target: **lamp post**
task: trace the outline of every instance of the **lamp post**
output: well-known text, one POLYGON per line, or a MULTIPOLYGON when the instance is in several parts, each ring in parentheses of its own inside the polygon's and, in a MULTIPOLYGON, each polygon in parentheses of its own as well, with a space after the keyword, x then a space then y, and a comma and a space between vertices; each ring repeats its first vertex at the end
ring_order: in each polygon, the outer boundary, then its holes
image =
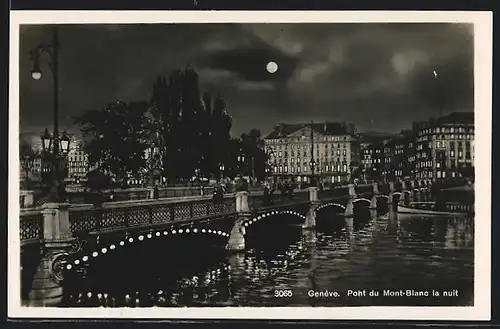
POLYGON ((243 175, 243 171, 242 168, 245 161, 245 155, 243 153, 242 149, 239 149, 239 153, 237 157, 238 167, 238 173, 241 175, 243 175))
POLYGON ((222 182, 225 168, 223 163, 220 163, 219 166, 220 178, 220 182, 222 182))
POLYGON ((198 184, 199 186, 200 184, 199 174, 200 176, 200 170, 201 169, 197 168, 195 170, 195 177, 198 184))
POLYGON ((62 201, 61 191, 62 181, 60 163, 60 149, 66 154, 69 150, 69 139, 65 133, 61 139, 59 136, 59 122, 58 93, 59 89, 58 82, 58 73, 59 57, 58 59, 59 47, 57 29, 53 27, 52 36, 52 44, 41 44, 29 52, 33 63, 33 68, 30 74, 34 80, 38 80, 42 78, 42 71, 40 65, 40 57, 42 53, 47 53, 51 59, 49 65, 53 78, 53 134, 51 138, 47 129, 42 137, 43 148, 45 152, 53 155, 52 164, 53 175, 52 179, 51 192, 49 197, 51 201, 62 201))
POLYGON ((311 121, 310 128, 310 154, 311 159, 310 161, 311 175, 311 179, 310 183, 312 187, 316 185, 315 172, 315 168, 316 164, 314 158, 314 123, 315 122, 311 121))

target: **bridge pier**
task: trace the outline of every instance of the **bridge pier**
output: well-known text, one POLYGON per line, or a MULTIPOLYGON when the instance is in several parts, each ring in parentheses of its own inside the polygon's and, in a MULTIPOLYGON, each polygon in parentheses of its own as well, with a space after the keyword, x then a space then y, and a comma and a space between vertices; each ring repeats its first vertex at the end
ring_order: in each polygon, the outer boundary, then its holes
POLYGON ((416 185, 416 181, 412 180, 410 182, 410 196, 413 197, 415 196, 416 185))
POLYGON ((63 284, 62 286, 65 258, 75 245, 76 240, 72 236, 69 219, 69 203, 47 203, 43 205, 43 231, 44 237, 41 258, 34 275, 29 296, 29 306, 40 306, 44 307, 57 306, 62 302, 63 296, 63 284))
POLYGON ((316 228, 316 210, 320 202, 319 202, 317 193, 319 188, 315 187, 309 187, 309 198, 311 205, 308 212, 306 216, 306 220, 302 226, 302 228, 307 230, 316 228))
POLYGON ((243 222, 251 217, 251 213, 248 204, 248 192, 244 191, 236 192, 236 218, 230 234, 229 240, 226 246, 226 250, 233 251, 241 251, 245 249, 245 237, 246 231, 243 222))
POLYGON ((392 211, 393 209, 394 195, 393 195, 395 191, 394 183, 395 182, 391 181, 389 183, 389 192, 387 202, 389 209, 389 211, 392 211))
POLYGON ((356 198, 357 197, 354 184, 350 184, 348 185, 349 193, 349 200, 346 206, 345 213, 344 211, 344 216, 346 219, 351 218, 354 216, 354 201, 356 198))
POLYGON ((399 202, 399 205, 403 206, 406 204, 407 194, 408 193, 407 184, 405 180, 402 180, 401 183, 401 194, 399 202))

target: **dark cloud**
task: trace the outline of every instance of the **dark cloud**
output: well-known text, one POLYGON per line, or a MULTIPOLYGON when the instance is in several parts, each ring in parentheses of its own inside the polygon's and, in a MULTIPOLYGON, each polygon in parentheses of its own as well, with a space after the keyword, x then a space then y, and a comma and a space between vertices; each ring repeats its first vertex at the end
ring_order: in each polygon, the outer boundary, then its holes
MULTIPOLYGON (((362 130, 396 130, 410 126, 412 121, 439 114, 439 104, 443 105, 445 112, 457 110, 473 111, 473 35, 471 26, 464 24, 423 24, 198 24, 64 25, 58 26, 61 45, 60 58, 60 108, 63 125, 70 127, 71 121, 65 117, 118 100, 148 99, 155 78, 160 74, 167 74, 172 70, 191 65, 199 71, 202 90, 223 94, 233 117, 234 132, 238 134, 255 126, 266 132, 279 121, 296 122, 307 120, 352 121, 362 130), (280 66, 276 74, 269 74, 265 68, 268 61, 275 61, 280 66), (439 72, 439 81, 433 79, 432 70, 439 72)), ((20 43, 20 97, 22 130, 40 130, 51 124, 52 94, 52 82, 48 66, 42 65, 44 75, 40 81, 33 81, 30 77, 31 64, 28 55, 29 50, 41 42, 49 42, 51 26, 22 26, 20 43)))

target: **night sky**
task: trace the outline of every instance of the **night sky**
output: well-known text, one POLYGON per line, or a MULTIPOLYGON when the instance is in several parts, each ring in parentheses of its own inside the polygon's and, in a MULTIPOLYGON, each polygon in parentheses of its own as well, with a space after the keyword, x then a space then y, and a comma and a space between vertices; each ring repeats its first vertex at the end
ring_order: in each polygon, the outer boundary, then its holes
MULTIPOLYGON (((358 131, 373 131, 394 132, 411 127, 411 122, 439 115, 440 111, 435 98, 437 86, 432 73, 435 69, 440 76, 440 97, 445 113, 456 111, 473 111, 473 32, 471 24, 331 24, 195 24, 119 25, 63 25, 59 26, 60 50, 60 97, 61 125, 72 132, 70 116, 118 100, 144 100, 149 98, 155 78, 161 74, 168 75, 171 70, 191 65, 200 75, 202 91, 219 92, 227 99, 227 108, 233 118, 233 135, 238 135, 254 127, 266 134, 279 122, 344 121, 356 123, 358 131), (275 61, 280 68, 273 75, 266 71, 266 63, 275 61)), ((21 26, 20 69, 20 103, 21 131, 41 132, 46 127, 52 128, 52 80, 46 60, 41 65, 45 75, 37 82, 30 77, 31 63, 27 52, 39 43, 50 41, 50 30, 45 26, 21 26)))

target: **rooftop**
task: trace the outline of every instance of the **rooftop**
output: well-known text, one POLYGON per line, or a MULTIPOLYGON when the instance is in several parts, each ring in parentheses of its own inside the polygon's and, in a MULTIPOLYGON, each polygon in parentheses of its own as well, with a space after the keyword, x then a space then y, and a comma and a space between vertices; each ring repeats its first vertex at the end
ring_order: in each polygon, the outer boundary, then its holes
POLYGON ((314 132, 319 133, 325 135, 335 135, 354 134, 354 126, 345 123, 331 122, 325 122, 323 123, 314 123, 288 124, 282 123, 275 126, 270 134, 265 137, 265 139, 275 139, 284 138, 296 132, 305 127, 313 127, 314 132))

